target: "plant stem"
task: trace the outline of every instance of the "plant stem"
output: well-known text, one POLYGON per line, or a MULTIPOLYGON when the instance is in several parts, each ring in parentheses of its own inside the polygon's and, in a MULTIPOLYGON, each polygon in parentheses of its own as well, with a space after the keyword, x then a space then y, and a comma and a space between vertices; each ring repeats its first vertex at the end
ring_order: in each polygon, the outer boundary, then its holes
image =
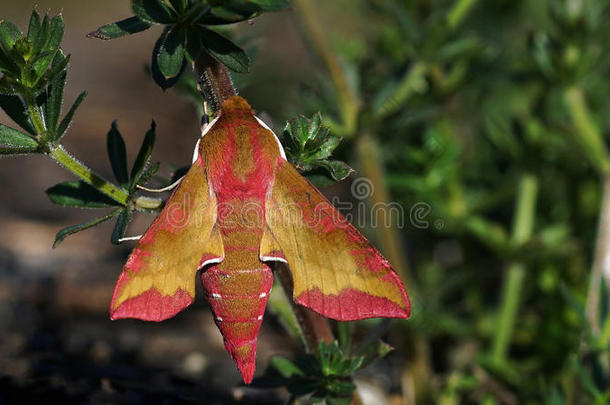
POLYGON ((329 47, 325 38, 324 31, 315 10, 316 5, 310 0, 294 0, 294 4, 298 10, 306 32, 314 47, 322 59, 328 70, 337 92, 343 120, 343 130, 344 136, 349 136, 355 134, 357 125, 359 108, 359 102, 334 52, 329 47))
POLYGON ((610 170, 610 155, 601 134, 594 121, 588 108, 582 89, 575 87, 567 89, 564 95, 564 100, 569 113, 575 127, 575 134, 586 152, 586 156, 594 167, 603 178, 610 170))
MULTIPOLYGON (((519 306, 525 272, 525 266, 522 262, 516 261, 509 265, 503 286, 500 310, 495 334, 493 338, 492 355, 493 364, 499 365, 505 362, 512 335, 519 306)), ((511 242, 513 246, 517 247, 521 246, 531 238, 533 230, 538 189, 538 179, 530 173, 525 173, 521 176, 516 201, 511 242)))
POLYGON ((602 197, 595 249, 588 290, 586 306, 586 316, 592 332, 595 336, 600 333, 600 329, 598 320, 599 316, 600 287, 602 278, 606 280, 606 285, 610 285, 610 156, 602 135, 595 123, 588 108, 582 89, 575 86, 565 91, 564 99, 574 125, 576 135, 585 149, 587 157, 598 172, 602 181, 602 197))
POLYGON ((94 173, 94 172, 71 155, 61 146, 56 146, 48 151, 48 155, 52 157, 56 162, 75 175, 84 181, 119 203, 126 205, 128 201, 128 193, 124 190, 119 188, 113 184, 108 182, 94 173))

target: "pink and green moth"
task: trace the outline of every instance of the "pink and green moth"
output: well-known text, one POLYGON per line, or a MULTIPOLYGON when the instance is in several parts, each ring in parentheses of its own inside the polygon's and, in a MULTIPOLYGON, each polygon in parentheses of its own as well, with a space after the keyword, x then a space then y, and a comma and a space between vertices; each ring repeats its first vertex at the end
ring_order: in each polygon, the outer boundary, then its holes
POLYGON ((270 263, 276 261, 287 263, 293 278, 293 297, 296 302, 326 317, 342 321, 349 321, 375 317, 409 318, 411 305, 404 287, 392 267, 355 227, 346 220, 311 183, 301 176, 287 160, 279 140, 271 130, 255 116, 249 104, 242 97, 234 96, 223 103, 218 115, 207 127, 198 143, 193 164, 160 213, 133 249, 118 280, 111 302, 111 319, 134 318, 151 321, 160 321, 173 317, 192 303, 195 296, 195 281, 198 271, 208 301, 227 350, 239 369, 245 382, 250 383, 254 375, 257 338, 273 282, 273 275, 270 263))

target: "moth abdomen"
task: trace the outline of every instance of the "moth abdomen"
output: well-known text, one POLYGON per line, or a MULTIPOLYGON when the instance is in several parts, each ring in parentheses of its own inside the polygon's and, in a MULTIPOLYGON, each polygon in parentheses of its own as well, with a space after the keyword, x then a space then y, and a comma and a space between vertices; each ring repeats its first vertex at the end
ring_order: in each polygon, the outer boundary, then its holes
POLYGON ((271 269, 260 261, 255 268, 247 269, 228 269, 221 265, 214 266, 205 271, 201 276, 207 299, 213 312, 215 321, 223 337, 225 346, 238 367, 245 381, 251 382, 255 368, 255 358, 258 333, 263 319, 265 309, 273 283, 273 277, 271 269))

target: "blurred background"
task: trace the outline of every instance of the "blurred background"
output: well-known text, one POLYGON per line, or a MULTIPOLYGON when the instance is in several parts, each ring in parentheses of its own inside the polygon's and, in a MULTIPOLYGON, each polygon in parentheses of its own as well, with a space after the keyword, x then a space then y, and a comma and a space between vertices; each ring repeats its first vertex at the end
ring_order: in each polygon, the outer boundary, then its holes
MULTIPOLYGON (((247 50, 253 61, 251 74, 233 76, 239 92, 280 134, 286 119, 321 112, 332 133, 345 138, 336 155, 357 170, 350 179, 323 189, 326 195, 355 203, 364 201, 351 186, 363 177, 371 188, 365 195, 368 207, 392 203, 399 207, 403 219, 375 225, 371 218, 358 224, 397 268, 412 300, 413 314, 408 321, 358 323, 354 339, 377 327, 396 350, 356 375, 364 403, 600 404, 610 400, 610 320, 607 289, 610 221, 598 230, 599 213, 610 212, 609 161, 605 138, 610 126, 609 3, 605 0, 478 1, 474 0, 294 1, 287 11, 267 14, 231 29, 230 36, 247 50)), ((69 237, 55 251, 51 247, 57 230, 91 218, 91 212, 60 208, 50 203, 43 190, 71 176, 45 156, 3 158, 0 166, 0 404, 27 397, 98 403, 182 402, 189 403, 283 403, 285 392, 245 387, 224 348, 210 312, 200 295, 192 307, 162 324, 107 319, 113 286, 132 245, 110 245, 111 223, 69 237)), ((84 37, 100 25, 131 16, 129 1, 0 1, 0 17, 26 29, 31 11, 62 13, 67 27, 62 49, 71 56, 65 105, 69 105, 84 88, 90 91, 63 142, 67 149, 105 178, 112 178, 104 139, 112 121, 117 120, 132 162, 152 118, 157 122, 157 140, 152 161, 161 161, 161 175, 189 163, 200 130, 197 109, 173 89, 163 93, 145 72, 159 28, 107 42, 84 37)), ((295 356, 302 348, 286 334, 273 314, 267 314, 259 337, 258 374, 262 374, 271 355, 295 356)), ((141 213, 130 226, 129 234, 141 233, 154 217, 141 213)), ((10 119, 0 112, 0 122, 12 126, 10 119)))

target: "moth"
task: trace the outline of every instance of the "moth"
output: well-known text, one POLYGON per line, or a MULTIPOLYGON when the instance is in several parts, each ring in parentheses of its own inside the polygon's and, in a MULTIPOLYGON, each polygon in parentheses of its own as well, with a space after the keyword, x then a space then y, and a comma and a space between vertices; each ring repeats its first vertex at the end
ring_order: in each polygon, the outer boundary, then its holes
POLYGON ((236 364, 245 382, 250 383, 254 375, 257 338, 273 282, 272 261, 286 262, 293 277, 293 300, 328 318, 345 321, 376 317, 409 318, 410 305, 406 290, 392 267, 355 227, 346 220, 321 193, 290 164, 276 135, 256 117, 248 103, 242 97, 234 96, 223 103, 218 115, 206 128, 198 142, 192 166, 171 195, 162 211, 143 235, 131 253, 116 284, 111 303, 111 319, 134 318, 150 321, 160 321, 173 317, 192 303, 195 296, 195 280, 198 272, 217 326, 222 334, 226 349, 236 364))

